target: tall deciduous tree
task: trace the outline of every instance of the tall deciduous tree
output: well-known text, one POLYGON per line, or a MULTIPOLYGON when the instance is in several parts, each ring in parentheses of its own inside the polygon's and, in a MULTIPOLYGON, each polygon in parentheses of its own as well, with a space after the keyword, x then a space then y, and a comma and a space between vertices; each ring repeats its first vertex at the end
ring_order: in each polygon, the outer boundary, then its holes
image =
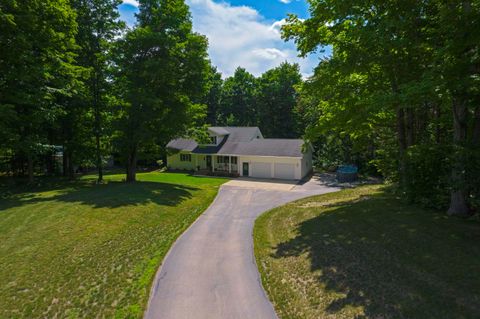
POLYGON ((139 153, 153 144, 161 145, 180 133, 185 131, 190 120, 195 118, 196 113, 204 112, 204 108, 197 104, 205 94, 206 79, 209 69, 207 57, 207 41, 205 37, 192 32, 192 24, 188 6, 181 0, 142 0, 139 7, 138 26, 133 30, 128 32, 124 39, 120 42, 117 53, 118 76, 117 87, 120 96, 124 102, 123 107, 119 109, 118 138, 119 145, 125 156, 127 167, 127 181, 131 182, 136 180, 136 166, 139 153))
POLYGON ((234 75, 226 79, 224 83, 222 95, 222 107, 218 115, 220 124, 232 126, 252 126, 257 125, 256 99, 257 87, 257 79, 243 68, 238 67, 235 72, 234 75))
POLYGON ((480 2, 475 1, 447 2, 435 1, 436 16, 432 17, 434 29, 431 45, 435 48, 436 66, 443 81, 443 85, 450 98, 453 126, 453 135, 454 153, 451 177, 452 187, 449 214, 465 216, 469 214, 468 197, 467 164, 467 154, 470 148, 475 148, 474 138, 475 134, 475 113, 478 108, 478 90, 480 71, 480 34, 474 30, 480 29, 480 2))
POLYGON ((29 179, 33 181, 34 163, 36 155, 43 150, 47 140, 45 128, 57 118, 60 109, 57 103, 58 97, 70 94, 78 70, 74 66, 75 35, 77 28, 75 14, 67 0, 19 0, 17 1, 3 1, 0 7, 0 99, 1 117, 6 118, 10 146, 16 154, 27 158, 29 179))
POLYGON ((298 137, 296 130, 296 118, 294 113, 294 109, 297 102, 297 93, 295 87, 300 84, 302 80, 298 64, 291 64, 284 62, 279 66, 264 73, 258 80, 258 95, 257 100, 258 120, 258 124, 265 136, 279 138, 289 138, 298 137))
MULTIPOLYGON (((329 45, 333 47, 333 56, 318 67, 312 82, 317 84, 318 92, 306 88, 302 92, 317 95, 318 112, 309 112, 320 117, 307 132, 317 134, 330 128, 340 132, 345 131, 352 137, 370 137, 377 145, 376 156, 388 157, 398 164, 394 175, 388 165, 378 166, 382 172, 397 176, 402 190, 407 196, 420 202, 431 201, 442 202, 448 187, 452 189, 449 214, 466 215, 469 209, 467 201, 474 172, 470 169, 472 176, 468 177, 467 159, 474 151, 472 144, 475 134, 475 112, 478 100, 475 88, 478 80, 479 33, 474 31, 478 29, 480 8, 478 1, 449 2, 439 1, 324 1, 310 0, 312 17, 304 21, 292 15, 283 30, 284 38, 295 40, 302 54, 307 54, 322 46, 329 45), (444 163, 450 163, 451 176, 447 187, 443 180, 444 163), (393 128, 396 132, 396 151, 387 132, 393 128), (444 137, 452 127, 454 134, 453 143, 449 143, 444 137), (432 159, 432 154, 440 154, 447 159, 439 162, 432 159), (419 194, 427 194, 431 199, 419 198, 419 194), (365 124, 367 129, 351 129, 365 124), (434 174, 430 166, 438 166, 434 174), (447 124, 446 118, 453 119, 451 124, 447 124)), ((374 162, 381 163, 373 156, 374 162)))
POLYGON ((208 89, 205 99, 205 103, 207 106, 207 113, 206 122, 210 125, 217 125, 218 115, 221 110, 221 104, 223 85, 223 81, 221 75, 216 68, 212 66, 208 78, 208 89))
POLYGON ((72 0, 72 5, 76 12, 78 25, 78 32, 76 36, 76 41, 79 47, 77 60, 80 65, 86 69, 85 86, 85 91, 82 96, 76 96, 78 108, 70 108, 71 112, 67 112, 69 118, 75 118, 86 113, 91 114, 92 120, 85 118, 79 121, 85 125, 89 122, 94 122, 89 127, 93 130, 95 153, 95 162, 98 172, 98 181, 103 180, 102 159, 102 138, 108 117, 106 108, 111 81, 108 80, 109 55, 114 39, 118 36, 125 24, 119 20, 119 14, 117 8, 122 2, 121 0, 72 0), (70 114, 73 112, 77 114, 70 114))

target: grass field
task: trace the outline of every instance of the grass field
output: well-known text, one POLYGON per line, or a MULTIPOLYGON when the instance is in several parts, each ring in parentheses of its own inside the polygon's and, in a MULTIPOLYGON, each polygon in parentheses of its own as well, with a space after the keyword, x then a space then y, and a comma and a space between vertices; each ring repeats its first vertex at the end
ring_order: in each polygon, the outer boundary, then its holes
POLYGON ((125 175, 109 175, 106 184, 96 186, 93 176, 87 176, 78 181, 70 182, 52 179, 39 179, 41 184, 31 188, 3 185, 0 206, 0 318, 137 318, 142 316, 153 277, 168 249, 175 240, 208 206, 216 195, 218 188, 226 179, 193 177, 183 174, 161 173, 143 173, 138 175, 139 182, 132 184, 121 182, 125 175))
POLYGON ((464 220, 447 217, 444 213, 428 211, 409 206, 386 192, 382 186, 365 186, 358 188, 301 200, 266 213, 257 220, 254 231, 255 251, 264 286, 278 313, 281 318, 480 318, 480 223, 476 220, 464 220))

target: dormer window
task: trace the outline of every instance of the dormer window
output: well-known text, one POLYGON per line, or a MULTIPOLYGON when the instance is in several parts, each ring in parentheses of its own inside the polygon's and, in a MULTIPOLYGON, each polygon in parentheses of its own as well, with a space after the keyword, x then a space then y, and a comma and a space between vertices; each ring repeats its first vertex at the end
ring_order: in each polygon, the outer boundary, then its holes
POLYGON ((210 139, 210 144, 213 145, 217 145, 217 136, 211 136, 210 139))

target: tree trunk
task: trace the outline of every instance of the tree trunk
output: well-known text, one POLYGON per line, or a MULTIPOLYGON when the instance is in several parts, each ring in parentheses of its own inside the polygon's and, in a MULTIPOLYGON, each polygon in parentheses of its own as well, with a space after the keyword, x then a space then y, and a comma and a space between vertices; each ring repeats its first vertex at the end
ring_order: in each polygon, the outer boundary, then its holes
POLYGON ((480 146, 480 106, 477 106, 475 110, 474 120, 474 124, 472 138, 472 144, 475 148, 475 146, 480 146))
POLYGON ((405 129, 406 141, 406 145, 407 147, 411 146, 415 144, 414 121, 414 113, 412 108, 407 108, 406 111, 406 122, 405 129))
POLYGON ((100 140, 100 136, 98 133, 96 137, 96 142, 97 162, 98 176, 97 180, 98 182, 102 182, 103 180, 103 170, 101 152, 100 140))
POLYGON ((425 142, 425 137, 428 136, 427 129, 427 123, 429 123, 429 113, 431 106, 430 102, 424 101, 421 108, 420 107, 416 113, 416 116, 414 130, 415 144, 419 144, 420 143, 425 142))
POLYGON ((407 146, 406 136, 405 129, 405 113, 403 108, 399 105, 397 108, 397 117, 396 121, 397 131, 397 135, 399 146, 399 181, 402 188, 406 185, 406 167, 405 158, 407 146))
POLYGON ((407 144, 405 124, 405 110, 398 101, 399 90, 396 78, 394 72, 391 76, 391 85, 392 93, 397 101, 395 102, 396 116, 396 124, 397 136, 399 151, 398 165, 399 180, 400 188, 404 190, 406 185, 407 180, 406 171, 406 154, 407 144))
POLYGON ((28 154, 27 157, 28 175, 28 181, 29 183, 33 183, 34 181, 34 167, 33 158, 31 154, 28 154))
POLYGON ((49 152, 45 155, 45 159, 47 175, 51 176, 54 175, 55 171, 55 164, 54 157, 54 153, 49 152))
POLYGON ((437 144, 440 144, 441 142, 441 127, 440 123, 441 113, 440 106, 438 103, 434 103, 433 109, 434 109, 435 128, 435 140, 437 144))
POLYGON ((68 172, 68 158, 66 153, 66 149, 65 146, 63 146, 62 151, 62 174, 65 178, 67 176, 68 172))
POLYGON ((128 156, 127 163, 127 176, 126 181, 129 182, 135 182, 136 180, 136 172, 137 152, 135 147, 134 150, 133 148, 128 156))
MULTIPOLYGON (((67 175, 70 180, 76 179, 75 178, 75 174, 73 162, 73 157, 72 152, 67 149, 66 155, 67 157, 67 164, 68 162, 67 169, 67 175)), ((65 157, 65 154, 64 155, 65 157)))
POLYGON ((98 72, 96 72, 94 80, 93 91, 93 103, 95 118, 95 127, 94 132, 95 130, 96 150, 96 164, 98 171, 98 176, 97 181, 99 182, 103 181, 103 172, 101 152, 101 116, 99 107, 100 107, 99 85, 98 72))
POLYGON ((465 157, 464 150, 467 134, 467 109, 466 104, 463 100, 453 99, 452 103, 452 107, 454 123, 454 144, 455 148, 454 161, 451 174, 452 182, 452 186, 450 206, 447 213, 450 215, 461 216, 469 216, 469 208, 467 204, 466 180, 465 171, 465 157))

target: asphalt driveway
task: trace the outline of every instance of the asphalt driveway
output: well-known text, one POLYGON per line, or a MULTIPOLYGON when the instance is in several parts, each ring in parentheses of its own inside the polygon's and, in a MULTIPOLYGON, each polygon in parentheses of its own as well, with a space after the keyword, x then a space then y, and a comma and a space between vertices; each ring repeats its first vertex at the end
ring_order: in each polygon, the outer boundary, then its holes
POLYGON ((166 257, 162 266, 154 281, 145 318, 178 319, 250 319, 259 318, 263 319, 278 318, 262 287, 254 256, 252 232, 255 219, 263 212, 291 201, 305 197, 335 191, 339 189, 326 186, 317 176, 302 185, 264 181, 236 180, 227 183, 222 186, 216 199, 198 220, 179 238, 166 257))

